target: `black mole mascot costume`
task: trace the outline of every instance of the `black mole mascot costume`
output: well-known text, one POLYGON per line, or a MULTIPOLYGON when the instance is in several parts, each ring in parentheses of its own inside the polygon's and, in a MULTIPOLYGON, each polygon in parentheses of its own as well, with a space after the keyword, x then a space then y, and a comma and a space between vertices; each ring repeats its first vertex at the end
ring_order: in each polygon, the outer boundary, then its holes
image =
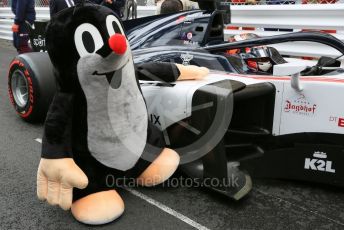
POLYGON ((166 148, 160 131, 149 123, 146 106, 136 77, 146 79, 150 76, 157 76, 168 82, 179 80, 196 79, 204 77, 208 73, 207 69, 194 66, 187 67, 168 63, 150 63, 139 66, 135 70, 130 48, 119 20, 110 9, 100 6, 87 3, 82 3, 62 11, 53 17, 47 29, 46 39, 48 51, 54 67, 59 88, 48 113, 45 124, 41 159, 37 175, 37 196, 52 205, 57 205, 66 210, 71 209, 73 215, 78 221, 88 224, 103 224, 113 221, 124 213, 124 203, 118 193, 106 183, 107 175, 112 175, 116 178, 136 178, 138 185, 152 186, 163 182, 173 174, 179 163, 179 155, 173 150, 166 148))

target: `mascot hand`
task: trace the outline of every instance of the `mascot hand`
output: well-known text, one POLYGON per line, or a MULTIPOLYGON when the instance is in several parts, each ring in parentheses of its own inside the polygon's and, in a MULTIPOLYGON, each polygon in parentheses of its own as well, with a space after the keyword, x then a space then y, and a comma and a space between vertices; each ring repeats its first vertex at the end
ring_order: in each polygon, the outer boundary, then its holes
POLYGON ((84 189, 88 184, 88 178, 81 169, 77 166, 72 158, 54 159, 44 159, 42 158, 40 162, 37 174, 37 195, 40 200, 47 200, 48 203, 52 205, 59 205, 62 209, 67 210, 71 207, 72 203, 73 191, 73 187, 84 189))
POLYGON ((180 72, 180 76, 179 76, 178 80, 198 80, 202 79, 208 75, 209 74, 209 70, 208 68, 195 66, 194 65, 186 66, 179 64, 177 64, 177 66, 180 72))

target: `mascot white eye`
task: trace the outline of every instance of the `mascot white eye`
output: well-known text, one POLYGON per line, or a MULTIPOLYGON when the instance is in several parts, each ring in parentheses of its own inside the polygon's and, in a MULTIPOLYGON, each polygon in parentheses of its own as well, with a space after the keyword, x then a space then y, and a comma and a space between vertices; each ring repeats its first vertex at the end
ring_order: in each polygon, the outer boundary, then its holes
POLYGON ((84 23, 79 26, 76 30, 74 36, 75 44, 80 57, 83 57, 90 54, 93 54, 101 48, 103 47, 104 43, 101 35, 97 28, 93 25, 88 23, 84 23))
POLYGON ((108 15, 106 19, 106 24, 108 32, 110 37, 116 33, 118 33, 124 35, 124 32, 122 28, 121 29, 121 24, 119 20, 113 15, 108 15))

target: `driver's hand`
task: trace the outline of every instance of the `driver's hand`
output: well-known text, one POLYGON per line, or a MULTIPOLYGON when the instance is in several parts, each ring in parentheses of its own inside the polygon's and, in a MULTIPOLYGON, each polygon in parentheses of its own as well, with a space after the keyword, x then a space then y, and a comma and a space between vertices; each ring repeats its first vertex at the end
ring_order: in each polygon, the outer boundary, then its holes
POLYGON ((40 162, 37 174, 37 195, 40 200, 46 200, 49 204, 54 205, 59 205, 62 209, 67 210, 72 206, 73 188, 85 189, 88 184, 88 178, 81 169, 77 166, 72 158, 54 159, 44 159, 42 158, 40 162))
POLYGON ((200 67, 193 65, 185 66, 180 64, 176 64, 180 72, 180 75, 178 79, 176 80, 198 80, 202 79, 208 75, 209 73, 209 69, 204 67, 200 67))
POLYGON ((13 24, 12 27, 12 32, 17 33, 19 32, 19 25, 15 24, 13 24))

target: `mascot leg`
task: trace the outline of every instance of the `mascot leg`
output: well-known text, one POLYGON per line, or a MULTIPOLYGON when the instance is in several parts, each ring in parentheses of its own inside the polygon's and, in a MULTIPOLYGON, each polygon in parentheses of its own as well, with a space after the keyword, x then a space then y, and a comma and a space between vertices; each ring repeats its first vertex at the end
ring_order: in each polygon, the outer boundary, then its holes
POLYGON ((172 175, 176 170, 179 164, 180 160, 179 154, 174 151, 174 150, 166 148, 164 148, 160 155, 156 158, 148 168, 137 178, 137 182, 139 185, 146 186, 154 186, 158 184, 162 183, 170 177, 172 176, 172 175))
MULTIPOLYGON (((118 193, 113 189, 109 190, 109 188, 103 187, 102 182, 107 174, 111 173, 108 168, 101 166, 98 162, 93 162, 93 164, 87 164, 88 166, 92 165, 94 168, 87 168, 84 169, 89 178, 91 178, 88 188, 85 190, 75 190, 77 199, 74 201, 71 208, 72 213, 75 219, 84 224, 96 225, 105 224, 113 221, 122 215, 124 211, 124 202, 118 193), (86 194, 80 194, 80 192, 86 192, 86 194)), ((164 148, 156 159, 143 171, 137 179, 138 184, 144 186, 153 186, 161 183, 168 179, 176 170, 179 164, 180 158, 178 154, 173 150, 166 148, 164 148)), ((81 165, 86 163, 77 159, 81 165)), ((80 159, 88 159, 88 157, 84 157, 80 159)))
POLYGON ((105 224, 113 221, 122 215, 124 211, 124 203, 122 199, 118 193, 114 190, 109 190, 91 194, 76 201, 72 204, 71 211, 75 219, 82 223, 86 224, 95 225, 105 224))
MULTIPOLYGON (((74 158, 79 167, 80 167, 87 176, 89 180, 88 186, 84 189, 73 189, 73 202, 71 209, 72 214, 76 220, 82 223, 92 225, 99 225, 108 223, 113 221, 122 215, 125 208, 123 200, 116 191, 114 186, 107 186, 107 175, 113 175, 114 179, 121 173, 105 166, 94 159, 89 152, 78 152, 78 154, 74 154, 74 158)), ((112 181, 108 182, 112 184, 112 181)))

